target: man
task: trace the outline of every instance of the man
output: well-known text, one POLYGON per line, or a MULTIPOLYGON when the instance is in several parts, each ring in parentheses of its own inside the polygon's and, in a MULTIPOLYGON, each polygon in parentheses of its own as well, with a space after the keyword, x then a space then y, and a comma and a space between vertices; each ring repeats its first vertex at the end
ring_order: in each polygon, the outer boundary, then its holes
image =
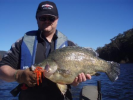
MULTIPOLYGON (((46 59, 49 53, 56 49, 61 48, 64 46, 71 46, 75 45, 74 43, 68 40, 67 40, 66 36, 65 36, 57 30, 56 29, 59 16, 58 13, 55 3, 48 1, 44 1, 46 2, 41 2, 38 7, 36 14, 36 18, 38 25, 38 30, 36 31, 31 31, 26 33, 23 38, 18 41, 14 44, 12 46, 9 52, 5 55, 0 63, 0 79, 2 79, 9 82, 16 81, 21 84, 22 83, 26 84, 29 87, 22 86, 21 89, 19 96, 19 100, 71 100, 72 98, 69 89, 67 91, 65 95, 66 96, 63 96, 57 87, 56 84, 45 78, 43 78, 42 82, 43 83, 38 86, 36 85, 37 81, 35 73, 31 71, 29 67, 34 64, 37 64, 41 62, 45 59, 46 59)), ((77 76, 72 84, 72 85, 76 86, 81 82, 86 81, 86 79, 91 79, 91 77, 89 74, 85 75, 82 73, 77 76)), ((69 84, 68 87, 70 88, 69 84)))

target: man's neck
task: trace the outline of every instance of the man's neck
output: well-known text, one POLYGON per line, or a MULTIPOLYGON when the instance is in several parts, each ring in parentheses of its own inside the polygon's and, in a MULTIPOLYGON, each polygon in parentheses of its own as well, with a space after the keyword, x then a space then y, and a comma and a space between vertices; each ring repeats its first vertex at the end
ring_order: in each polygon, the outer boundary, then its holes
POLYGON ((54 35, 55 34, 51 34, 47 36, 46 35, 46 39, 49 41, 47 42, 51 42, 54 35))
POLYGON ((44 35, 48 42, 51 42, 55 33, 56 32, 48 33, 43 33, 45 32, 41 33, 44 35))

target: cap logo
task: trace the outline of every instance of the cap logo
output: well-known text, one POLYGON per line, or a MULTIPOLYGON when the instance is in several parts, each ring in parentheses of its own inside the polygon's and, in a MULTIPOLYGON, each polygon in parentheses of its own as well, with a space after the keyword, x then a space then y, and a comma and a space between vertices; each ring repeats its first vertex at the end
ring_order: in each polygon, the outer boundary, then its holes
POLYGON ((46 9, 52 9, 54 7, 52 5, 46 4, 41 6, 43 7, 41 8, 46 9))

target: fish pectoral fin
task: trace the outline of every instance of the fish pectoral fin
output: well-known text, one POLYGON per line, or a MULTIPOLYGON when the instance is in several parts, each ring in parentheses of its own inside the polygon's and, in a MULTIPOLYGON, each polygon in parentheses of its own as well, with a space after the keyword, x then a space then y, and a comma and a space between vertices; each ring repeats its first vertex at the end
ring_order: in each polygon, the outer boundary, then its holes
POLYGON ((95 73, 95 76, 99 76, 101 74, 99 73, 95 73))
POLYGON ((57 86, 63 95, 66 93, 67 89, 67 85, 62 84, 58 84, 57 82, 57 86))

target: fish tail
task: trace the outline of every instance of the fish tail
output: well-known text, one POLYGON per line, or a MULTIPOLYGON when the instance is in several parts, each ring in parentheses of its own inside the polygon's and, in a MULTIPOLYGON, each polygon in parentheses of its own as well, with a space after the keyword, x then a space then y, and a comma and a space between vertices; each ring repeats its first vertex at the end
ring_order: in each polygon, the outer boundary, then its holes
POLYGON ((120 75, 120 64, 112 61, 108 61, 108 63, 112 66, 110 68, 106 73, 110 80, 113 82, 117 80, 119 75, 120 75))

